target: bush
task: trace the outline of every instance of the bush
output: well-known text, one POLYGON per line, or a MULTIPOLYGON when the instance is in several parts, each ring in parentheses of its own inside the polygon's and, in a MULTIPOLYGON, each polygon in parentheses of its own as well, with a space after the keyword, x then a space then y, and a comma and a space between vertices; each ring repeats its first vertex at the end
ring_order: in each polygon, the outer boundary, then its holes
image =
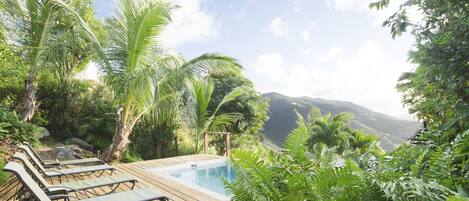
POLYGON ((40 133, 42 129, 32 124, 21 121, 16 113, 8 111, 8 110, 0 107, 0 142, 9 141, 7 140, 12 140, 12 143, 17 143, 25 141, 35 144, 39 142, 40 133))

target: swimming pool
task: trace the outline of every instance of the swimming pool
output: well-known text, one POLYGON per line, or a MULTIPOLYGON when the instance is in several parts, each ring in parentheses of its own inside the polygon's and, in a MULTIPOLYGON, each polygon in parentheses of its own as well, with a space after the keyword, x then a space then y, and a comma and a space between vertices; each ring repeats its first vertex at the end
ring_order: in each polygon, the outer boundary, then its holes
POLYGON ((184 184, 204 191, 219 198, 223 200, 229 200, 230 197, 225 190, 222 179, 223 178, 231 182, 236 179, 236 174, 235 170, 229 163, 226 159, 217 159, 213 160, 194 162, 189 162, 182 164, 161 168, 149 169, 152 173, 165 176, 176 180, 184 184))

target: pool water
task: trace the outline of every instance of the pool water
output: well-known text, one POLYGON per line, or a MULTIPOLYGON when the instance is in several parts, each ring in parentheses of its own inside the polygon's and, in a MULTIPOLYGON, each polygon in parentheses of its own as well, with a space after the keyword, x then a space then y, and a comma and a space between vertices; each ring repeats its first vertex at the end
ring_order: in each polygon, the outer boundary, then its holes
POLYGON ((174 177, 183 182, 196 185, 209 190, 213 191, 222 195, 229 196, 225 190, 222 178, 226 179, 227 181, 232 182, 236 179, 236 173, 234 168, 232 167, 225 161, 217 164, 204 165, 170 171, 168 172, 170 176, 174 177))

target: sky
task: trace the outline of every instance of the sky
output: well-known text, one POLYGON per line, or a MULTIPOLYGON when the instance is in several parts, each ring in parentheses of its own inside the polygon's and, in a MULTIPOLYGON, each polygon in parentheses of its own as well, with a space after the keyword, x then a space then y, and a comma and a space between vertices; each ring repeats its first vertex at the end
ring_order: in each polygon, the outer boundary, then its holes
MULTIPOLYGON (((173 49, 190 59, 209 52, 221 53, 236 58, 243 66, 245 75, 254 83, 257 90, 263 93, 270 92, 277 92, 290 96, 306 96, 318 98, 350 101, 376 111, 393 116, 400 116, 408 114, 406 109, 401 105, 401 95, 394 89, 400 73, 412 70, 414 66, 407 61, 407 55, 413 44, 413 38, 409 35, 404 35, 393 40, 388 29, 381 26, 382 22, 397 8, 399 0, 393 2, 389 9, 382 11, 369 10, 368 6, 369 0, 216 0, 178 0, 173 2, 181 7, 173 11, 172 21, 165 29, 158 40, 163 47, 173 49)), ((95 15, 101 18, 112 17, 115 4, 114 0, 95 0, 95 15)), ((419 18, 416 11, 411 17, 419 18)), ((93 72, 97 70, 86 69, 93 72)))

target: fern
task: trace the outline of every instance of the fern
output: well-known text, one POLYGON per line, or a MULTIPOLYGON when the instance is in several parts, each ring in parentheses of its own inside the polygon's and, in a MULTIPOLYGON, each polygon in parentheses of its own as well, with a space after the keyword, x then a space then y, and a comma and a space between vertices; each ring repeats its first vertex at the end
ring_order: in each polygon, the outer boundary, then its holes
POLYGON ((287 154, 288 154, 296 161, 303 166, 303 168, 309 167, 311 165, 310 160, 305 154, 306 153, 308 149, 306 145, 309 138, 308 129, 306 125, 305 121, 301 115, 297 112, 296 111, 297 119, 297 128, 292 131, 288 136, 285 141, 283 145, 284 149, 285 149, 287 154))
POLYGON ((445 151, 440 147, 434 152, 433 153, 427 163, 427 168, 426 168, 424 173, 425 178, 431 181, 436 181, 441 184, 447 187, 452 187, 453 183, 451 177, 451 156, 445 151))

